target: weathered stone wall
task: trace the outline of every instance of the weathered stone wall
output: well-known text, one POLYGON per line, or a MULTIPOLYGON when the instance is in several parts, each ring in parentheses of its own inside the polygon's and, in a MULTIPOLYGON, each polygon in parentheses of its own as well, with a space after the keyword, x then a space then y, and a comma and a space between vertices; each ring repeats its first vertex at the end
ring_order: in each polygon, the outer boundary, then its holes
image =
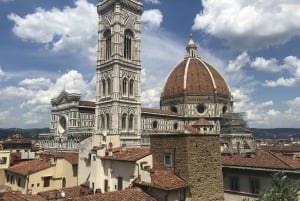
POLYGON ((151 150, 153 153, 153 166, 164 166, 164 153, 171 153, 172 156, 174 172, 190 184, 190 191, 187 195, 191 196, 192 201, 224 201, 223 188, 223 183, 221 159, 219 141, 219 135, 211 135, 179 134, 169 135, 155 135, 151 136, 151 150))

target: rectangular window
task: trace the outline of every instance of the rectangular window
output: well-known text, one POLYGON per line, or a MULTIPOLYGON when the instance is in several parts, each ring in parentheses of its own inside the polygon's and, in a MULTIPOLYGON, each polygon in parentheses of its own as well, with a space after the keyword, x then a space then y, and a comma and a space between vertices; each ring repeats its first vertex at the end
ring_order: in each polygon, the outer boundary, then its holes
POLYGON ((123 188, 123 178, 121 177, 116 178, 118 179, 118 190, 122 190, 123 188))
POLYGON ((10 176, 8 173, 6 177, 6 181, 8 184, 10 176))
POLYGON ((240 189, 239 178, 236 176, 230 176, 229 178, 230 186, 230 190, 233 191, 240 191, 240 189))
POLYGON ((108 180, 106 178, 104 181, 104 192, 108 192, 108 180))
POLYGON ((164 166, 168 167, 172 167, 172 154, 170 153, 165 153, 164 156, 164 166))
POLYGON ((21 178, 18 178, 17 185, 19 188, 21 185, 21 178))
POLYGON ((73 173, 73 177, 77 177, 78 173, 78 166, 77 165, 73 165, 72 167, 73 173))
POLYGON ((179 201, 185 201, 186 193, 185 194, 185 189, 180 189, 179 192, 179 201))
POLYGON ((258 194, 260 190, 260 180, 256 178, 250 178, 249 182, 250 192, 250 193, 254 194, 258 194))
POLYGON ((7 157, 1 157, 0 160, 0 164, 6 164, 7 162, 7 157))
POLYGON ((52 177, 45 177, 43 178, 44 182, 43 187, 49 187, 50 185, 50 178, 52 177))

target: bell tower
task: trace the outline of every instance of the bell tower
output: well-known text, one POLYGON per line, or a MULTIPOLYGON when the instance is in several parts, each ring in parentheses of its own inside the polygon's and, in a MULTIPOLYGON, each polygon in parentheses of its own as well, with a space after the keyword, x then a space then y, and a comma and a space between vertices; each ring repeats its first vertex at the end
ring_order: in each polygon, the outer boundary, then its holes
POLYGON ((97 63, 96 100, 95 134, 107 134, 106 141, 115 147, 124 145, 129 146, 140 144, 141 130, 141 17, 143 10, 143 5, 141 0, 100 0, 97 6, 97 9, 99 18, 97 63))

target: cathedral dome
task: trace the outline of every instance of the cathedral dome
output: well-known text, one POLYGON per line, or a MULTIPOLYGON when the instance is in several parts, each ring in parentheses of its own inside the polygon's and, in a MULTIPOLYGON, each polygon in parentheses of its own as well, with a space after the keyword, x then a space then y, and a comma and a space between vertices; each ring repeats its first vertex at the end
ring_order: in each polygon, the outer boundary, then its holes
MULTIPOLYGON (((231 94, 227 85, 223 78, 216 69, 206 62, 201 59, 197 54, 197 48, 193 41, 191 36, 187 48, 187 54, 183 61, 182 61, 171 71, 166 80, 163 88, 162 95, 162 99, 168 98, 172 98, 186 96, 207 96, 217 96, 222 97, 226 99, 231 99, 231 94)), ((196 102, 201 102, 201 100, 197 99, 196 102)))

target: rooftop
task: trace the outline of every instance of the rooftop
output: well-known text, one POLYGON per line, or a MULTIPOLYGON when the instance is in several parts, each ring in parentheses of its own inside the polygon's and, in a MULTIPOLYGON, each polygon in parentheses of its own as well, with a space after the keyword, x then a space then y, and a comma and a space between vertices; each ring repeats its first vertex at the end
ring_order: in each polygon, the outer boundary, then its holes
POLYGON ((289 157, 278 154, 273 153, 269 151, 267 152, 261 152, 259 153, 246 156, 242 155, 230 155, 222 156, 222 160, 223 166, 232 166, 245 167, 260 168, 270 169, 291 170, 299 170, 300 168, 300 161, 294 160, 289 157))
POLYGON ((41 152, 40 151, 39 156, 44 159, 48 159, 52 157, 57 158, 63 158, 69 162, 73 165, 79 164, 78 163, 78 153, 70 152, 57 152, 43 151, 45 152, 41 152))
POLYGON ((51 162, 48 160, 32 160, 28 161, 25 161, 18 163, 13 166, 9 167, 7 170, 11 172, 17 173, 18 174, 23 175, 25 176, 51 167, 51 162))
POLYGON ((149 147, 141 148, 133 147, 129 147, 122 150, 122 148, 116 148, 112 150, 112 154, 110 157, 109 155, 102 157, 102 159, 111 160, 116 160, 125 161, 134 162, 142 158, 151 154, 150 149, 149 147))

